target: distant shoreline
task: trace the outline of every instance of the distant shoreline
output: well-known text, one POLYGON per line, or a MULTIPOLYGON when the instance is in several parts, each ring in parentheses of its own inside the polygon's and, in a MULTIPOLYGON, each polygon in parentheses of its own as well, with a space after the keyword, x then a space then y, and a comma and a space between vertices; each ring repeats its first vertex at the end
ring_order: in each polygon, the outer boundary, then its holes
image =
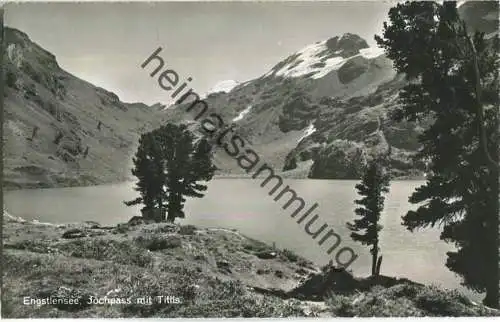
MULTIPOLYGON (((89 187, 107 185, 122 184, 120 183, 135 182, 132 180, 121 180, 119 181, 115 181, 98 183, 80 184, 75 184, 71 182, 67 184, 62 183, 54 184, 42 182, 27 182, 23 183, 3 182, 2 186, 3 191, 11 191, 35 189, 45 189, 68 188, 89 187)), ((243 179, 256 180, 251 175, 245 174, 218 174, 213 177, 213 180, 228 179, 243 179)), ((347 181, 358 181, 361 179, 328 179, 314 178, 314 179, 298 177, 293 177, 292 174, 288 175, 287 172, 277 173, 287 180, 324 180, 347 181)), ((420 181, 425 180, 425 177, 419 176, 414 177, 398 177, 391 180, 392 181, 420 181)))

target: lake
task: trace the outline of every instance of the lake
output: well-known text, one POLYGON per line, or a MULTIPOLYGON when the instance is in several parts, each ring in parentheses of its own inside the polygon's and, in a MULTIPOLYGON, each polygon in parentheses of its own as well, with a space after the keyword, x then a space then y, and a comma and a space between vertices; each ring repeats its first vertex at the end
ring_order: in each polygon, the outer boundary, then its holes
MULTIPOLYGON (((269 189, 259 187, 261 180, 243 179, 217 179, 210 182, 205 197, 200 199, 188 199, 185 207, 186 219, 178 222, 206 227, 236 228, 248 236, 270 243, 275 242, 278 247, 290 249, 321 265, 326 264, 335 254, 335 250, 330 256, 326 252, 327 247, 320 247, 304 230, 304 222, 300 225, 290 217, 292 207, 285 210, 267 194, 269 189)), ((383 257, 381 273, 385 275, 404 277, 427 284, 434 284, 442 287, 459 289, 475 300, 480 300, 482 297, 460 286, 460 279, 445 267, 446 253, 454 248, 439 239, 440 232, 437 228, 420 230, 413 233, 406 230, 401 224, 401 218, 407 211, 417 207, 408 203, 408 195, 424 181, 392 181, 381 222, 384 227, 381 233, 380 246, 383 257)), ((89 187, 20 190, 4 192, 4 203, 6 210, 13 215, 44 222, 65 223, 84 221, 96 221, 105 226, 125 222, 133 216, 139 214, 140 206, 128 207, 123 204, 123 200, 131 200, 137 196, 132 182, 89 187)), ((354 220, 355 199, 359 198, 354 187, 357 181, 345 180, 307 180, 285 179, 285 183, 295 190, 307 203, 306 209, 316 201, 319 205, 314 214, 318 214, 319 218, 314 227, 318 228, 325 222, 342 237, 342 246, 348 246, 355 250, 359 257, 350 267, 355 275, 366 276, 370 274, 371 259, 368 248, 351 241, 345 222, 354 220)))

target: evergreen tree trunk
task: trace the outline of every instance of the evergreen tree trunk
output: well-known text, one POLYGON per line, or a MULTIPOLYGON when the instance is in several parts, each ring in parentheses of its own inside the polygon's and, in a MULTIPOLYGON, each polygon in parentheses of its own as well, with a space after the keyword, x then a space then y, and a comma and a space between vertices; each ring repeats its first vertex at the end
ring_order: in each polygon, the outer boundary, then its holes
MULTIPOLYGON (((499 283, 500 283, 499 266, 499 218, 499 205, 498 198, 499 194, 498 135, 498 130, 493 137, 494 145, 493 153, 490 154, 488 147, 488 142, 484 117, 480 71, 479 72, 477 52, 471 37, 467 36, 468 41, 472 50, 472 58, 474 66, 475 76, 475 92, 477 103, 477 116, 479 137, 480 145, 484 153, 485 162, 488 166, 490 174, 489 185, 491 189, 491 197, 488 201, 490 210, 487 217, 486 232, 489 238, 486 246, 489 250, 485 255, 489 260, 487 271, 488 272, 486 292, 486 296, 483 302, 487 306, 496 308, 500 308, 499 283)), ((495 129, 498 129, 498 116, 495 117, 495 129)))
POLYGON ((376 273, 378 254, 378 241, 373 245, 372 252, 372 261, 371 274, 372 276, 376 276, 377 275, 376 273))
MULTIPOLYGON (((484 304, 490 307, 496 308, 500 308, 500 304, 499 285, 500 281, 499 242, 499 204, 498 200, 499 192, 499 172, 497 167, 490 167, 491 171, 491 193, 493 198, 490 198, 490 207, 491 211, 488 215, 489 222, 487 223, 489 238, 489 242, 487 246, 490 250, 484 253, 490 261, 488 271, 489 271, 486 289, 486 296, 483 301, 484 304)), ((498 162, 498 154, 496 153, 491 157, 498 162)))
POLYGON ((167 222, 169 222, 173 223, 178 216, 179 212, 181 211, 181 207, 180 203, 181 197, 179 194, 171 192, 169 196, 168 205, 168 209, 167 222))
POLYGON ((379 276, 380 275, 380 271, 382 262, 382 256, 380 256, 377 261, 376 270, 376 276, 379 276))

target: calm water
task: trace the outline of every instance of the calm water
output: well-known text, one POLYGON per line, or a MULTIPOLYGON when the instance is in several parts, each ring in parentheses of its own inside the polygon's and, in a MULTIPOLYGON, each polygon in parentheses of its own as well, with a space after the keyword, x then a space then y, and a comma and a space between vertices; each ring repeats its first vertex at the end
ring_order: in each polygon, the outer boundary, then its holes
MULTIPOLYGON (((260 181, 245 179, 218 179, 210 182, 206 196, 200 199, 188 199, 185 209, 186 219, 182 222, 208 227, 236 228, 247 235, 270 243, 275 242, 278 247, 291 249, 319 264, 326 264, 335 254, 330 255, 306 234, 303 227, 290 218, 290 208, 285 210, 267 194, 268 190, 259 186, 260 181)), ((452 246, 440 241, 438 229, 426 229, 411 233, 401 226, 401 216, 416 206, 407 203, 408 197, 415 188, 424 182, 418 181, 394 181, 386 200, 385 209, 381 222, 383 226, 380 246, 382 250, 383 260, 381 272, 385 275, 406 277, 416 281, 448 288, 458 288, 477 300, 482 297, 461 288, 458 277, 444 267, 447 251, 453 250, 452 246)), ((132 182, 122 184, 85 187, 12 191, 5 193, 4 200, 6 210, 13 215, 29 219, 37 219, 44 222, 66 223, 90 220, 106 225, 124 222, 133 216, 139 214, 139 207, 128 207, 123 204, 123 200, 130 200, 136 197, 132 182)), ((286 183, 298 193, 307 203, 307 208, 315 202, 320 205, 314 213, 320 215, 315 227, 327 222, 342 238, 342 246, 351 246, 360 256, 350 267, 356 275, 364 276, 370 273, 370 256, 367 248, 351 241, 345 223, 354 219, 354 201, 357 197, 354 187, 357 181, 337 180, 299 180, 285 179, 286 183)))

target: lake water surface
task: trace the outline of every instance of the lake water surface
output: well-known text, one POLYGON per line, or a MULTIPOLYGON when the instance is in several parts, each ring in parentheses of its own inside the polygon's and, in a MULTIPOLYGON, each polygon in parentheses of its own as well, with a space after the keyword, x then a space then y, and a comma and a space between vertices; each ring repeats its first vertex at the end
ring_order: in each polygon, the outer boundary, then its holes
MULTIPOLYGON (((205 198, 187 200, 185 208, 186 218, 181 223, 209 227, 236 228, 248 236, 271 243, 275 242, 278 247, 290 249, 321 265, 328 263, 335 254, 335 250, 330 256, 326 252, 329 246, 321 247, 304 232, 303 223, 299 225, 290 216, 292 207, 285 210, 267 194, 268 189, 260 187, 260 180, 242 179, 217 179, 210 182, 205 198)), ((480 296, 461 287, 459 278, 445 267, 446 253, 454 248, 439 239, 439 232, 438 228, 421 230, 411 233, 401 225, 401 218, 407 211, 417 207, 408 203, 408 197, 417 186, 421 185, 423 181, 392 181, 390 193, 387 197, 381 223, 384 227, 381 233, 380 247, 383 258, 381 273, 385 275, 405 277, 422 283, 438 285, 442 287, 459 289, 474 299, 479 300, 480 296)), ((6 210, 13 215, 44 222, 67 223, 91 220, 107 225, 125 222, 133 216, 138 215, 140 207, 128 207, 123 204, 123 200, 131 200, 137 196, 132 182, 91 187, 22 190, 5 192, 4 201, 6 210)), ((285 179, 286 183, 298 193, 307 203, 307 208, 316 202, 320 205, 314 213, 320 216, 314 227, 327 223, 342 237, 342 246, 348 246, 355 250, 359 257, 350 267, 355 275, 362 276, 369 275, 371 262, 368 248, 351 241, 345 223, 354 219, 354 200, 358 198, 354 187, 357 181, 343 180, 301 180, 285 179)))

